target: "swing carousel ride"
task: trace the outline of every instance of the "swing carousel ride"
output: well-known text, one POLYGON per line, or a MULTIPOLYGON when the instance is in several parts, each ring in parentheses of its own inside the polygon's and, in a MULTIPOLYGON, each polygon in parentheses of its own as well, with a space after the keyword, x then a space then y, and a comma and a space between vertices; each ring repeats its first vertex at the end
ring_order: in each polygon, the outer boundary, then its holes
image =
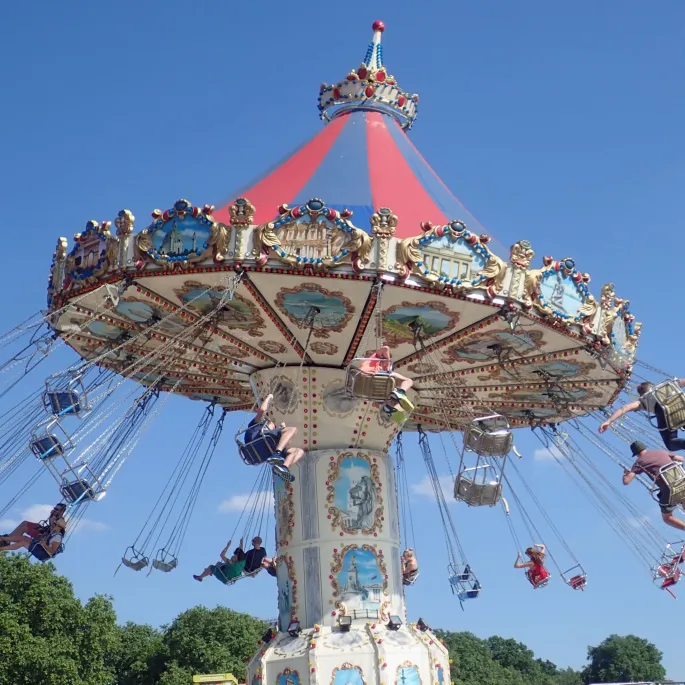
MULTIPOLYGON (((638 437, 658 447, 658 434, 629 415, 615 423, 609 436, 599 436, 597 427, 619 396, 631 395, 641 373, 663 373, 635 359, 641 326, 609 282, 593 295, 589 277, 572 258, 537 257, 529 241, 519 239, 506 259, 493 252, 491 240, 435 174, 407 136, 418 112, 418 96, 403 91, 384 65, 381 39, 385 25, 377 20, 364 61, 337 83, 320 86, 319 111, 326 126, 281 165, 218 208, 180 199, 137 232, 131 211, 121 210, 113 223, 89 221, 71 245, 59 238, 49 277, 48 310, 8 332, 1 341, 11 356, 3 366, 3 396, 62 344, 71 347, 80 358, 2 416, 2 484, 26 461, 37 464, 35 473, 5 507, 6 512, 44 472, 53 477, 74 521, 103 498, 139 440, 172 394, 196 401, 202 408, 198 425, 176 463, 143 530, 121 559, 126 571, 174 571, 203 478, 214 454, 238 451, 258 476, 245 516, 252 533, 261 528, 272 502, 262 494, 274 482, 279 631, 268 634, 249 666, 248 683, 263 679, 282 685, 412 682, 443 684, 449 655, 424 622, 407 625, 404 592, 419 575, 404 576, 400 552, 407 544, 405 507, 409 498, 402 442, 415 432, 445 528, 447 584, 459 602, 476 599, 484 589, 458 538, 459 507, 501 506, 517 548, 555 535, 559 544, 547 544, 549 560, 558 568, 557 581, 584 590, 587 574, 527 482, 513 442, 514 430, 531 429, 663 587, 678 581, 681 546, 667 546, 661 528, 634 528, 635 506, 615 487, 616 468, 631 465, 625 443, 638 437), (273 476, 270 464, 258 465, 241 427, 234 446, 220 441, 226 412, 251 412, 270 394, 269 419, 298 429, 292 444, 303 448, 307 456, 292 469, 293 481, 273 476), (458 460, 448 462, 458 507, 448 507, 430 442, 437 432, 453 440, 458 460), (402 426, 383 410, 398 380, 393 372, 414 381, 407 397, 415 407, 402 426), (393 367, 370 373, 363 361, 384 345, 391 351, 393 367), (610 457, 612 475, 597 468, 597 455, 610 457)), ((31 551, 40 558, 51 556, 42 548, 31 551)), ((550 578, 533 581, 540 589, 550 578)))

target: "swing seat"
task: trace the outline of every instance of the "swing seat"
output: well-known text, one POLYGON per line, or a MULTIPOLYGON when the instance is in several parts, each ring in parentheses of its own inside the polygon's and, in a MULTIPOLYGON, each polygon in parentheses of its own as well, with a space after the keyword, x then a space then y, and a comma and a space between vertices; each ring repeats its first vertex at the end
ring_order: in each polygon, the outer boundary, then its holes
POLYGON ((533 589, 539 589, 543 588, 547 586, 551 578, 551 574, 545 569, 544 573, 536 577, 532 575, 529 568, 526 572, 526 576, 529 581, 533 587, 533 589))
POLYGON ((95 500, 100 499, 100 494, 91 486, 87 480, 83 479, 79 479, 71 482, 65 483, 61 486, 60 491, 66 500, 73 504, 84 499, 91 500, 95 500))
POLYGON ((678 430, 685 427, 685 394, 676 381, 672 380, 667 380, 656 385, 652 388, 651 392, 658 403, 663 409, 666 423, 669 430, 678 430))
POLYGON ((474 599, 478 597, 481 589, 481 585, 475 577, 468 564, 461 568, 451 564, 448 568, 450 587, 453 593, 457 595, 458 599, 462 602, 469 599, 474 599))
POLYGON ((513 444, 513 436, 506 418, 497 414, 476 419, 470 424, 464 436, 465 448, 481 456, 494 457, 505 457, 511 449, 513 444))
POLYGON ((560 575, 564 581, 574 590, 584 590, 587 582, 587 575, 581 565, 578 564, 560 575))
POLYGON ((219 578, 224 585, 229 586, 235 584, 239 580, 245 578, 253 578, 262 570, 261 567, 253 571, 248 573, 244 573, 244 572, 239 575, 227 580, 220 578, 215 573, 215 577, 219 578))
POLYGON ((414 584, 420 575, 420 571, 417 569, 416 571, 412 571, 403 575, 403 586, 410 586, 414 584))
POLYGON ((177 558, 173 558, 169 561, 161 559, 154 559, 152 563, 153 567, 157 570, 167 573, 172 571, 177 568, 178 564, 177 558))
POLYGON ((584 590, 587 582, 587 578, 586 575, 577 575, 568 579, 567 583, 572 589, 577 590, 584 590))
MULTIPOLYGON (((685 470, 680 462, 673 462, 661 468, 659 472, 659 476, 667 489, 668 495, 668 505, 681 505, 685 504, 685 470)), ((658 501, 659 486, 655 485, 652 489, 652 495, 658 501)))
POLYGON ((44 404, 54 416, 77 415, 81 412, 80 394, 75 390, 64 390, 62 391, 47 391, 44 396, 44 404))
POLYGON ((276 450, 277 440, 268 430, 264 422, 257 438, 246 442, 243 437, 244 433, 239 433, 235 438, 239 453, 244 463, 251 466, 263 464, 276 450))
POLYGON ((45 381, 45 391, 43 395, 43 403, 45 408, 56 417, 68 415, 80 415, 89 409, 86 389, 80 374, 72 372, 55 374, 45 381))
POLYGON ((33 557, 42 562, 48 561, 64 551, 64 545, 60 544, 54 555, 50 553, 45 545, 45 538, 32 542, 28 549, 29 552, 33 557))
POLYGON ((357 358, 352 360, 347 370, 345 387, 348 394, 353 397, 379 402, 388 400, 395 389, 395 380, 392 374, 392 362, 388 360, 380 360, 365 358, 357 358), (390 368, 386 370, 368 371, 364 369, 371 367, 382 362, 390 368))
POLYGON ((132 547, 129 547, 126 551, 121 560, 123 565, 135 571, 139 571, 145 568, 149 565, 149 559, 141 553, 137 551, 132 547), (129 559, 125 554, 131 549, 131 555, 129 559))
POLYGON ((143 557, 136 560, 131 560, 124 557, 121 562, 127 567, 135 571, 139 571, 145 568, 149 565, 149 561, 147 557, 143 557))
POLYGON ((487 483, 477 483, 465 476, 460 475, 455 479, 454 496, 456 500, 465 502, 468 506, 494 506, 501 500, 502 494, 502 487, 500 483, 495 481, 487 483))
POLYGON ((29 446, 33 454, 41 461, 51 459, 58 456, 64 456, 65 452, 65 448, 60 439, 55 433, 47 433, 43 435, 34 437, 30 442, 29 446))
POLYGON ((467 600, 475 599, 479 596, 480 592, 480 587, 470 589, 462 592, 457 595, 459 600, 463 602, 467 600))

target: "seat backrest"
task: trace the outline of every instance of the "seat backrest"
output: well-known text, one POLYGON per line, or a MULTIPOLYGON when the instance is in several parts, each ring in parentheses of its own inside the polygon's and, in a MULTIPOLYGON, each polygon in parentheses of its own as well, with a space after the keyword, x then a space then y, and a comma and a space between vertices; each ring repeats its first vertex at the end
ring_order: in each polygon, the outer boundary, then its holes
POLYGON ((150 560, 146 557, 132 559, 122 558, 122 563, 129 568, 135 571, 139 571, 148 566, 150 560))
POLYGON ((393 377, 384 373, 378 374, 367 374, 360 372, 353 375, 353 379, 349 389, 353 396, 374 401, 383 401, 389 399, 395 388, 395 382, 393 377))
POLYGON ((676 381, 666 381, 656 385, 652 390, 654 397, 661 407, 662 407, 668 428, 672 430, 677 430, 685 426, 685 394, 676 381))
POLYGON ((47 561, 62 553, 64 550, 64 545, 60 544, 54 554, 50 554, 45 545, 47 537, 44 537, 31 543, 28 550, 32 556, 42 562, 47 561))
POLYGON ((173 570, 177 567, 178 563, 177 559, 174 559, 168 562, 166 561, 155 559, 153 562, 153 567, 158 570, 167 573, 173 570))
POLYGON ((661 477, 668 487, 669 493, 669 504, 680 504, 685 503, 685 470, 681 464, 675 462, 664 467, 660 471, 661 477))
POLYGON ((500 501, 502 494, 502 488, 500 483, 483 483, 479 484, 459 475, 455 484, 455 499, 464 501, 471 506, 494 506, 500 501))
POLYGON ((240 438, 236 438, 236 442, 242 459, 247 465, 258 465, 265 461, 264 453, 268 452, 271 456, 275 451, 277 443, 275 437, 270 433, 263 434, 266 424, 263 424, 262 428, 257 438, 251 441, 243 442, 240 438))

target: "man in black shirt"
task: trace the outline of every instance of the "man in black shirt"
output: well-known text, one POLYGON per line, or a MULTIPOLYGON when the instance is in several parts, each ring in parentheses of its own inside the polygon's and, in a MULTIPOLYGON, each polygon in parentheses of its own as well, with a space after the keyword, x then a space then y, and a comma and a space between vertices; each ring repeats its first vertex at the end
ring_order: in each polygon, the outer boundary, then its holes
POLYGON ((252 540, 253 548, 246 552, 245 557, 245 564, 244 573, 252 573, 260 569, 262 565, 262 562, 266 556, 266 551, 262 546, 261 548, 262 541, 261 537, 257 536, 252 540))

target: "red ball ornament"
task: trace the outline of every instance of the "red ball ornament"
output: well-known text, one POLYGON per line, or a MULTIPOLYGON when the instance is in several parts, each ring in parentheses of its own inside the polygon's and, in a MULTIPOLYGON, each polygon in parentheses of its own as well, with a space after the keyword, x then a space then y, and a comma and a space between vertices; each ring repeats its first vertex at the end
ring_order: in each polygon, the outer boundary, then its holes
POLYGON ((385 28, 385 26, 384 22, 380 20, 376 20, 373 24, 371 29, 375 32, 383 32, 385 28))

